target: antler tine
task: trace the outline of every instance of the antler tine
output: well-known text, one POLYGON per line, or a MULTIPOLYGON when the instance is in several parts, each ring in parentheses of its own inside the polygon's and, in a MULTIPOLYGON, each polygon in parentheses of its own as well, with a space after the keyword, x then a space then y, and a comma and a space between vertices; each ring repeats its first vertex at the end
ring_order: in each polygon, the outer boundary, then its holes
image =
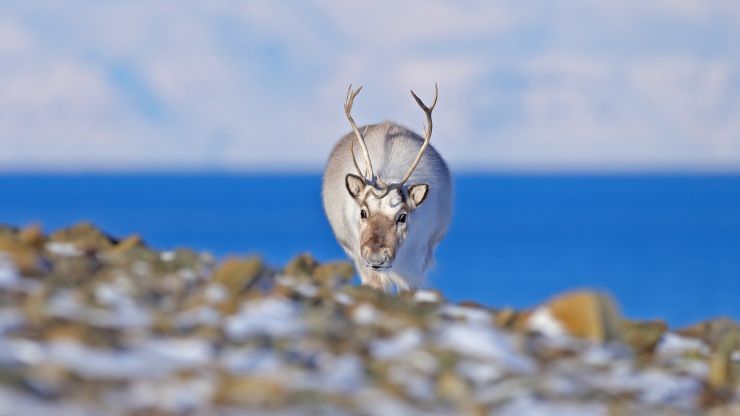
POLYGON ((437 104, 438 94, 438 87, 436 82, 435 84, 435 92, 433 102, 431 106, 427 107, 417 95, 411 90, 411 94, 417 103, 422 109, 426 116, 425 136, 424 141, 415 159, 400 182, 397 184, 400 186, 404 184, 409 178, 419 163, 423 154, 429 145, 432 133, 432 112, 437 104))
MULTIPOLYGON (((360 144, 365 162, 365 172, 363 176, 370 181, 374 181, 374 173, 370 159, 369 153, 364 139, 356 125, 351 113, 354 99, 362 89, 362 85, 356 91, 352 91, 352 87, 351 83, 348 89, 344 107, 345 113, 356 136, 360 144)), ((354 155, 353 148, 352 151, 353 160, 358 171, 360 174, 360 170, 354 155)))
POLYGON ((360 176, 364 176, 363 172, 362 171, 359 166, 354 154, 354 139, 351 143, 351 151, 352 159, 353 163, 358 175, 360 176))
MULTIPOLYGON (((358 175, 363 176, 364 176, 360 168, 355 156, 354 151, 354 145, 355 141, 351 141, 351 150, 352 160, 358 175)), ((364 130, 363 135, 366 135, 367 131, 367 127, 366 125, 364 130)))

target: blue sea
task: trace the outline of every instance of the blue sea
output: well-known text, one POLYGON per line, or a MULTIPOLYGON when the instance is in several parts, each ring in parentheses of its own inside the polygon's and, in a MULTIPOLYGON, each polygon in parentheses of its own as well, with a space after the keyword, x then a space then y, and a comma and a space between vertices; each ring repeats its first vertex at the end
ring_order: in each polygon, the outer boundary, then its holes
MULTIPOLYGON (((740 318, 740 176, 622 175, 466 175, 456 175, 455 213, 450 231, 439 247, 429 284, 453 300, 470 300, 491 306, 529 307, 568 289, 592 287, 613 293, 625 315, 632 318, 665 318, 674 327, 717 316, 740 318)), ((155 248, 166 249, 183 246, 210 251, 218 256, 259 253, 272 265, 281 265, 300 252, 310 251, 320 260, 343 259, 343 253, 335 241, 321 207, 319 174, 197 174, 0 174, 0 222, 20 226, 39 221, 49 231, 87 219, 119 237, 139 232, 155 248)))

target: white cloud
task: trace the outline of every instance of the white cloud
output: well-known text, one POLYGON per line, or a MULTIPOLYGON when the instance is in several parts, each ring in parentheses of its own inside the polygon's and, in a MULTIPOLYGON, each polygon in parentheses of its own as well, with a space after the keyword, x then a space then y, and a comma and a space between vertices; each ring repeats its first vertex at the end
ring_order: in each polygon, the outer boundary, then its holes
POLYGON ((455 167, 482 167, 490 169, 645 169, 660 168, 740 169, 740 45, 727 39, 740 39, 740 7, 734 1, 587 2, 535 3, 475 1, 462 4, 438 1, 382 2, 345 2, 327 0, 310 3, 258 2, 211 2, 199 5, 155 1, 142 4, 90 2, 70 8, 17 2, 8 7, 0 25, 0 168, 67 168, 319 168, 334 141, 348 129, 341 107, 347 83, 365 84, 355 110, 359 123, 395 119, 420 130, 423 117, 407 92, 410 87, 429 100, 435 80, 440 82, 440 102, 436 112, 434 142, 455 167))

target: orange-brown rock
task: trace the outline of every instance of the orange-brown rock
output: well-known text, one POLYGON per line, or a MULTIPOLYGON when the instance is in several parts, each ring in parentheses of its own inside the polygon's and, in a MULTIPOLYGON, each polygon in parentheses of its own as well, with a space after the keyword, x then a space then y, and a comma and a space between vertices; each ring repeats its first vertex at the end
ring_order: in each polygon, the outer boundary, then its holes
MULTIPOLYGON (((717 318, 705 321, 680 329, 676 332, 681 335, 701 339, 709 345, 716 348, 728 333, 735 331, 740 331, 740 324, 729 318, 717 318)), ((740 350, 740 336, 735 341, 735 348, 740 350)))
POLYGON ((263 264, 261 260, 255 257, 245 259, 231 258, 224 261, 214 273, 213 280, 225 286, 229 291, 233 295, 237 294, 251 285, 255 279, 258 279, 263 270, 263 264))
POLYGON ((81 222, 71 227, 60 230, 52 234, 48 239, 53 242, 64 242, 73 243, 77 249, 84 251, 98 251, 108 249, 114 245, 113 239, 89 222, 81 222))
POLYGON ((118 255, 124 254, 130 251, 135 248, 145 246, 141 238, 138 234, 134 234, 124 239, 119 242, 114 246, 107 251, 109 254, 118 255))
MULTIPOLYGON (((538 310, 545 311, 570 335, 596 342, 603 342, 620 339, 621 318, 615 302, 609 295, 592 291, 576 291, 566 293, 551 300, 542 306, 538 310)), ((533 321, 533 317, 537 314, 537 310, 529 319, 530 324, 533 321)))
POLYGON ((31 276, 36 275, 43 271, 43 262, 36 247, 25 243, 17 234, 12 234, 8 233, 0 236, 0 253, 4 253, 9 256, 21 274, 27 276, 31 276))
POLYGON ((635 352, 643 354, 647 354, 652 353, 655 348, 668 328, 666 322, 661 320, 647 321, 632 321, 624 320, 621 327, 623 341, 627 344, 632 347, 635 352))
POLYGON ((267 406, 274 406, 284 401, 286 397, 282 383, 268 378, 244 376, 235 376, 229 375, 223 377, 220 382, 218 389, 215 393, 214 401, 218 403, 234 405, 267 406))
POLYGON ((25 245, 35 247, 33 248, 39 249, 42 245, 44 240, 44 236, 42 228, 39 224, 33 224, 19 231, 18 236, 18 240, 25 245))

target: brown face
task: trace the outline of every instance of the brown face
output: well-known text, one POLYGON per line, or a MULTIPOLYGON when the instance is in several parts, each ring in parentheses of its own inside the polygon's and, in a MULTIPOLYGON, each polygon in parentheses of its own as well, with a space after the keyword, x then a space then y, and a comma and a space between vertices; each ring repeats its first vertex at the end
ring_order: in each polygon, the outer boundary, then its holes
POLYGON ((382 198, 375 197, 366 187, 364 180, 350 173, 347 177, 347 189, 360 208, 358 217, 360 228, 360 254, 366 266, 378 271, 387 270, 391 265, 398 249, 405 239, 408 231, 408 217, 426 198, 428 186, 424 184, 411 186, 403 190, 397 189, 390 192, 382 198))
POLYGON ((360 240, 361 254, 367 265, 374 269, 381 269, 390 267, 391 263, 395 257, 396 250, 406 233, 399 235, 400 228, 393 219, 381 213, 375 212, 369 212, 366 206, 361 208, 361 226, 360 240))

